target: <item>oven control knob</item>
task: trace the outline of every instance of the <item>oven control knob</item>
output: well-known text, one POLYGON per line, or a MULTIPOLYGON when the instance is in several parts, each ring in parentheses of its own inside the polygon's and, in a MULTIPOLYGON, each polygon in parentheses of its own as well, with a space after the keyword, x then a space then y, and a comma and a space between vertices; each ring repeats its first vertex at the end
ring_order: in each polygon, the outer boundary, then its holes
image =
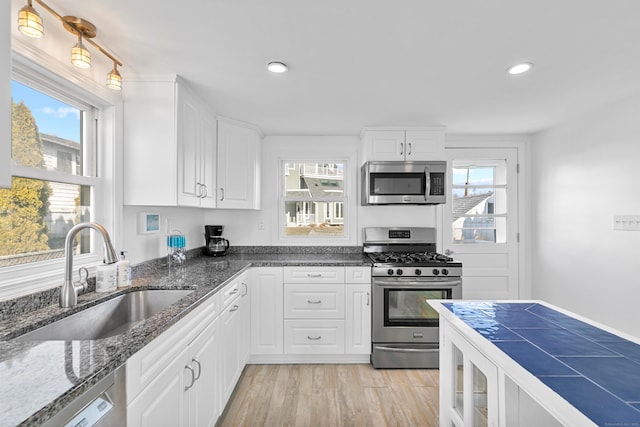
POLYGON ((448 275, 449 273, 448 269, 444 268, 443 268, 441 272, 442 272, 443 275, 448 275))
POLYGON ((423 272, 419 269, 416 269, 414 273, 415 273, 416 276, 420 276, 422 273, 423 272))
POLYGON ((391 276, 393 275, 394 271, 393 269, 388 269, 387 272, 388 275, 391 276))
POLYGON ((397 269, 396 272, 397 275, 400 276, 403 274, 403 270, 401 269, 397 269))
POLYGON ((432 273, 435 277, 436 276, 440 274, 440 271, 439 270, 434 268, 432 271, 432 273))

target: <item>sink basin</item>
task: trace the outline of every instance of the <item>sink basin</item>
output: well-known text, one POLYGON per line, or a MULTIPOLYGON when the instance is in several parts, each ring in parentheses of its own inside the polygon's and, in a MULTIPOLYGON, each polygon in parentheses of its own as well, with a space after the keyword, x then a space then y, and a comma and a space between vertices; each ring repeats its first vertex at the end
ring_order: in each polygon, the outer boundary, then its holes
POLYGON ((193 290, 143 290, 125 294, 96 305, 23 335, 16 338, 18 340, 30 341, 57 340, 69 341, 74 340, 93 340, 115 336, 126 332, 138 323, 149 318, 193 292, 193 290))

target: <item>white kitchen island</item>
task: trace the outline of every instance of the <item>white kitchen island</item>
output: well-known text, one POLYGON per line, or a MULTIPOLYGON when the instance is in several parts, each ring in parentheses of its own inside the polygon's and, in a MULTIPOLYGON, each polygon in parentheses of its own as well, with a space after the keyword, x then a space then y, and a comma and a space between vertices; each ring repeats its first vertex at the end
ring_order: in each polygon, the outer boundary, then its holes
POLYGON ((541 301, 464 301, 428 300, 440 315, 440 426, 594 426, 640 426, 640 340, 541 301))

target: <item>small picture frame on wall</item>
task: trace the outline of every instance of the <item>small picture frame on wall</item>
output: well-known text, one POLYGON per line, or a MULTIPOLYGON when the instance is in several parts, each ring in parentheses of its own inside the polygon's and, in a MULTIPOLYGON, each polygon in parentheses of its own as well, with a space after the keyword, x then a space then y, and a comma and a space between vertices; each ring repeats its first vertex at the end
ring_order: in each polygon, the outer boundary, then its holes
POLYGON ((160 214, 151 212, 140 212, 138 215, 138 234, 147 234, 158 233, 160 230, 160 214))

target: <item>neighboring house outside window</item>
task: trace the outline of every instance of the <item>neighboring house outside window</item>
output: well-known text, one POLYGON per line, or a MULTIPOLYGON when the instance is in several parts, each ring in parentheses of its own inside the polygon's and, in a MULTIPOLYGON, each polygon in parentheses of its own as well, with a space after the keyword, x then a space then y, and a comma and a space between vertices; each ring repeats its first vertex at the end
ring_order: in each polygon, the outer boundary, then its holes
POLYGON ((337 162, 325 163, 314 161, 303 162, 285 161, 282 165, 282 174, 284 187, 282 193, 282 202, 284 206, 284 236, 289 237, 295 236, 324 237, 339 236, 343 238, 345 234, 343 213, 345 201, 344 184, 346 162, 337 162))

